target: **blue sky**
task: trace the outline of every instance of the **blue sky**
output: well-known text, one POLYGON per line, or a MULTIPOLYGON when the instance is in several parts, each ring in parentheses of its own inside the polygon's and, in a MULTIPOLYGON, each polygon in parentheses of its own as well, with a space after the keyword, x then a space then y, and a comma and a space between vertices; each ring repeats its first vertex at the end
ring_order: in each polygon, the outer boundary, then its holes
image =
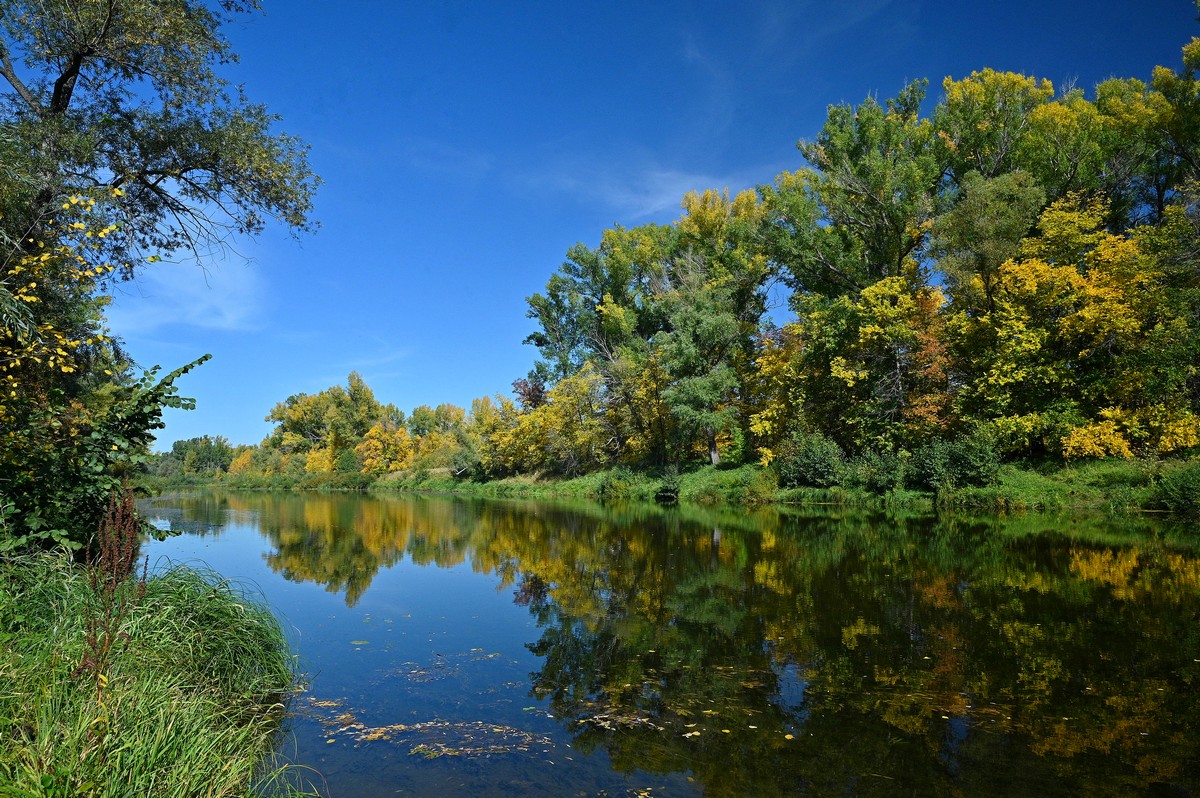
POLYGON ((1057 2, 685 2, 399 2, 395 0, 263 0, 265 14, 240 18, 225 30, 242 59, 226 76, 284 118, 279 128, 309 142, 313 167, 324 180, 315 207, 321 230, 297 241, 277 226, 202 269, 192 262, 155 265, 117 290, 109 321, 140 365, 173 368, 208 352, 215 358, 180 381, 181 392, 198 400, 194 412, 168 411, 158 447, 201 434, 222 434, 235 443, 258 443, 270 429, 263 416, 287 395, 320 391, 358 370, 380 399, 403 408, 448 402, 467 407, 473 397, 504 392, 531 367, 536 352, 520 342, 531 330, 524 299, 542 288, 574 242, 596 245, 604 227, 674 220, 686 190, 749 188, 802 164, 794 143, 817 135, 829 104, 893 96, 911 79, 929 77, 931 102, 940 96, 940 80, 986 67, 1021 72, 1088 89, 1110 76, 1144 78, 1159 64, 1178 67, 1180 47, 1200 32, 1192 0, 1057 2))

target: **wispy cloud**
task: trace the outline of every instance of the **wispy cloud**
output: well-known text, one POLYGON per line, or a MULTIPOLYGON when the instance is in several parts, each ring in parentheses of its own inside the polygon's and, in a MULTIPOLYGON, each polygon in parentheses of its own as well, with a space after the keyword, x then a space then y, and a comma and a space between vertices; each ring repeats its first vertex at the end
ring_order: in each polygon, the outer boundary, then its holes
POLYGON ((722 52, 719 47, 708 49, 703 48, 697 38, 690 34, 684 34, 682 59, 692 73, 703 78, 699 85, 704 87, 698 94, 698 103, 694 112, 696 123, 693 127, 700 140, 712 141, 721 139, 733 123, 738 113, 739 93, 733 70, 718 53, 722 52))
POLYGON ((522 179, 528 188, 568 195, 585 202, 600 204, 622 221, 634 222, 661 215, 667 211, 679 209, 683 196, 690 191, 700 191, 711 188, 735 191, 755 184, 748 176, 753 170, 747 170, 746 175, 718 175, 675 169, 650 163, 637 166, 615 160, 611 162, 582 161, 574 164, 559 162, 538 173, 527 175, 522 179))
MULTIPOLYGON (((837 43, 842 35, 861 26, 895 4, 897 0, 853 0, 832 6, 820 0, 810 0, 805 3, 788 8, 784 6, 774 6, 772 12, 774 19, 771 23, 776 31, 792 29, 799 31, 798 42, 794 39, 791 43, 793 48, 797 43, 805 47, 818 47, 837 43), (788 27, 778 24, 781 18, 791 23, 788 27)), ((778 38, 772 43, 779 44, 778 38)))
POLYGON ((210 330, 234 331, 254 329, 260 324, 264 279, 251 263, 224 263, 204 269, 194 264, 163 263, 148 267, 133 281, 116 285, 112 292, 113 302, 107 314, 110 328, 119 336, 148 334, 169 327, 181 326, 210 330))

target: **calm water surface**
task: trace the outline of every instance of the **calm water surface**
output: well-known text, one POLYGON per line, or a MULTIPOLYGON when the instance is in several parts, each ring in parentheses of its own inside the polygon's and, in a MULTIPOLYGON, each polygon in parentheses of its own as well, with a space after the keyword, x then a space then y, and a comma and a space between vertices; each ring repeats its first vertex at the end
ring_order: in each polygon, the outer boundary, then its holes
POLYGON ((144 509, 158 526, 184 533, 147 547, 152 560, 198 561, 263 593, 287 626, 309 688, 296 705, 285 754, 312 769, 312 782, 329 796, 861 796, 1193 796, 1200 788, 1200 536, 1146 521, 1079 522, 1050 518, 980 521, 812 511, 792 514, 386 497, 214 493, 152 500, 144 509))

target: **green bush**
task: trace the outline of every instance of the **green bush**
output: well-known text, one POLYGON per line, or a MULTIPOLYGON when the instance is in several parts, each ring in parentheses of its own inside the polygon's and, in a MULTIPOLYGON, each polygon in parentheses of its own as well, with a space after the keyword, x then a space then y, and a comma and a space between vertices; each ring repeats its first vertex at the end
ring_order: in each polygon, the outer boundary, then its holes
POLYGON ((679 472, 677 466, 673 465, 669 465, 664 471, 662 481, 655 493, 654 499, 661 504, 673 504, 678 502, 681 488, 679 472))
POLYGON ((1001 458, 991 437, 981 434, 976 434, 947 440, 938 440, 920 448, 915 452, 911 462, 912 485, 934 491, 969 486, 980 487, 996 484, 1001 458))
POLYGON ((1164 476, 1159 483, 1155 491, 1154 497, 1157 504, 1173 513, 1195 517, 1200 514, 1200 462, 1193 462, 1164 476))
POLYGON ((607 500, 628 499, 632 492, 632 487, 635 480, 633 475, 628 469, 617 467, 601 474, 597 491, 598 499, 607 500))
POLYGON ((906 483, 909 469, 909 464, 906 459, 897 453, 867 450, 847 462, 845 482, 849 487, 856 487, 879 494, 902 489, 906 483))
POLYGON ((830 487, 838 484, 842 481, 846 463, 844 453, 835 441, 819 433, 796 432, 782 448, 774 463, 782 486, 786 488, 803 487, 830 487))
POLYGON ((777 497, 776 479, 770 472, 755 465, 747 465, 732 469, 705 466, 679 476, 679 501, 703 504, 760 504, 772 501, 777 497))
POLYGON ((99 408, 85 413, 76 404, 56 400, 41 404, 26 396, 14 401, 5 418, 5 443, 0 448, 0 481, 8 511, 0 532, 0 552, 55 545, 80 549, 96 531, 114 492, 120 491, 126 476, 149 461, 148 447, 156 430, 163 427, 162 414, 164 407, 189 409, 194 401, 178 396, 174 381, 211 357, 207 355, 159 379, 157 367, 138 380, 123 386, 107 386, 97 393, 99 408))

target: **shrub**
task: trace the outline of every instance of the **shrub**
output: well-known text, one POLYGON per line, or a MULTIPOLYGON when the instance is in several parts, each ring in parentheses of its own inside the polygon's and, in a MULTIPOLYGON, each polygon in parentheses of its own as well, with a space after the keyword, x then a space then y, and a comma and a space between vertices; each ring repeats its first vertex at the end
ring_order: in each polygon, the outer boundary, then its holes
POLYGON ((1173 513, 1195 517, 1200 514, 1200 462, 1193 462, 1164 476, 1157 486, 1155 493, 1155 502, 1173 513))
POLYGON ((978 433, 949 440, 937 440, 918 449, 914 454, 911 464, 912 479, 914 485, 930 490, 971 486, 980 487, 995 484, 1000 464, 1000 458, 993 439, 989 436, 978 433))
POLYGON ((796 432, 783 447, 775 462, 781 485, 786 488, 799 487, 829 487, 842 482, 846 456, 836 442, 819 433, 796 432))
POLYGON ((673 504, 678 502, 680 491, 680 480, 678 468, 673 464, 664 469, 662 481, 655 494, 655 500, 661 504, 673 504))
POLYGON ((597 491, 597 496, 602 500, 609 500, 626 499, 630 497, 634 480, 633 474, 626 468, 617 467, 601 474, 597 491))
POLYGON ((883 493, 902 489, 908 476, 909 465, 906 459, 897 453, 867 450, 847 463, 845 483, 852 487, 859 487, 874 493, 883 493))

